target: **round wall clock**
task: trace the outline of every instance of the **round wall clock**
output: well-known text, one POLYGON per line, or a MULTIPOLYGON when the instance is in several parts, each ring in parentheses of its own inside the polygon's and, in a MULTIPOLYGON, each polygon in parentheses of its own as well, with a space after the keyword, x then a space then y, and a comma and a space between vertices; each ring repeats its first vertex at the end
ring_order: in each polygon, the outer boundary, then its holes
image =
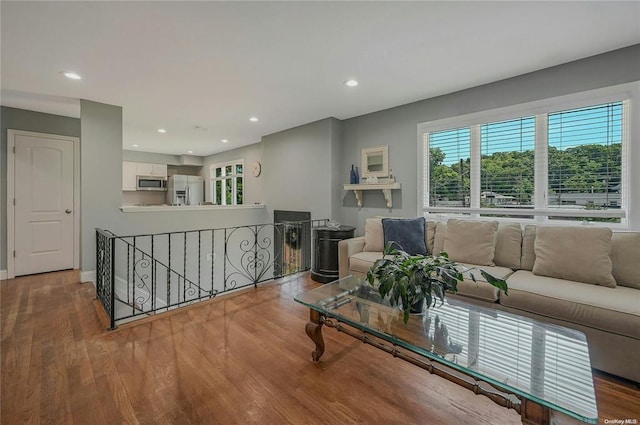
POLYGON ((256 161, 254 161, 252 165, 252 173, 254 177, 256 177, 260 176, 261 172, 261 166, 260 162, 256 161))

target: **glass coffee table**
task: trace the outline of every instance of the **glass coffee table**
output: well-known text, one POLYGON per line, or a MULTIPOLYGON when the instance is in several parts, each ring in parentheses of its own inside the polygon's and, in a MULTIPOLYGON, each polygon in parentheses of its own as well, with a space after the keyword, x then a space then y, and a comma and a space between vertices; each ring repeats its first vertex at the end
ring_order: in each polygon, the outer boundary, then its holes
POLYGON ((443 304, 427 309, 423 315, 412 315, 406 325, 401 311, 389 305, 363 278, 350 276, 297 295, 294 300, 310 308, 310 321, 306 326, 306 333, 317 346, 312 353, 313 362, 318 362, 325 348, 321 327, 329 326, 385 351, 487 397, 502 406, 516 410, 521 415, 523 424, 555 424, 598 423, 598 415, 587 341, 585 335, 578 331, 538 321, 533 319, 462 301, 458 298, 448 297, 443 304))

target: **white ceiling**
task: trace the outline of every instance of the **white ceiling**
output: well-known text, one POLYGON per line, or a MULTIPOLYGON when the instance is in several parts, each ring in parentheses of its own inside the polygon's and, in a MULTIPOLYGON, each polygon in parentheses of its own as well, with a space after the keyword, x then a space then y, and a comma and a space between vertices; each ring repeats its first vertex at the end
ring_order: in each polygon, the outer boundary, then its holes
POLYGON ((331 116, 343 119, 491 82, 627 46, 640 42, 640 2, 587 1, 559 2, 124 2, 1 2, 1 77, 3 105, 77 116, 79 98, 123 106, 123 147, 158 153, 207 155, 258 142, 261 136, 331 116), (61 72, 72 70, 83 76, 82 81, 67 80, 61 72), (353 77, 360 81, 359 87, 347 88, 342 82, 353 77), (260 118, 256 124, 249 121, 251 115, 260 118), (158 134, 157 128, 166 128, 167 134, 158 134))

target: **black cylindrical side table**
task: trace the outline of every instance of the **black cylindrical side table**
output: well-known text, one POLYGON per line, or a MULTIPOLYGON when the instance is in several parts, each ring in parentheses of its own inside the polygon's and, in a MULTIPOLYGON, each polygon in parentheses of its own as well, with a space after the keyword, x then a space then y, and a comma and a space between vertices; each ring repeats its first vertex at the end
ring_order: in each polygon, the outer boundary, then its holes
POLYGON ((353 238, 355 227, 343 225, 337 228, 329 227, 319 227, 314 229, 314 259, 312 267, 311 276, 314 281, 325 283, 331 282, 339 278, 338 252, 338 242, 345 239, 353 238))

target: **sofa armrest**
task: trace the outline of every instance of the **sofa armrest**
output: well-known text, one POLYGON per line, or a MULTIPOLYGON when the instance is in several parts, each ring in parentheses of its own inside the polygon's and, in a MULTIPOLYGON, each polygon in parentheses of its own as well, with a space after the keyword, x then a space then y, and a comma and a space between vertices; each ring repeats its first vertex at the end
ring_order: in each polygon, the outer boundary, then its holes
POLYGON ((349 260, 350 256, 363 251, 365 241, 364 236, 354 238, 342 240, 338 242, 338 251, 339 273, 339 278, 342 278, 350 274, 349 269, 349 260))

